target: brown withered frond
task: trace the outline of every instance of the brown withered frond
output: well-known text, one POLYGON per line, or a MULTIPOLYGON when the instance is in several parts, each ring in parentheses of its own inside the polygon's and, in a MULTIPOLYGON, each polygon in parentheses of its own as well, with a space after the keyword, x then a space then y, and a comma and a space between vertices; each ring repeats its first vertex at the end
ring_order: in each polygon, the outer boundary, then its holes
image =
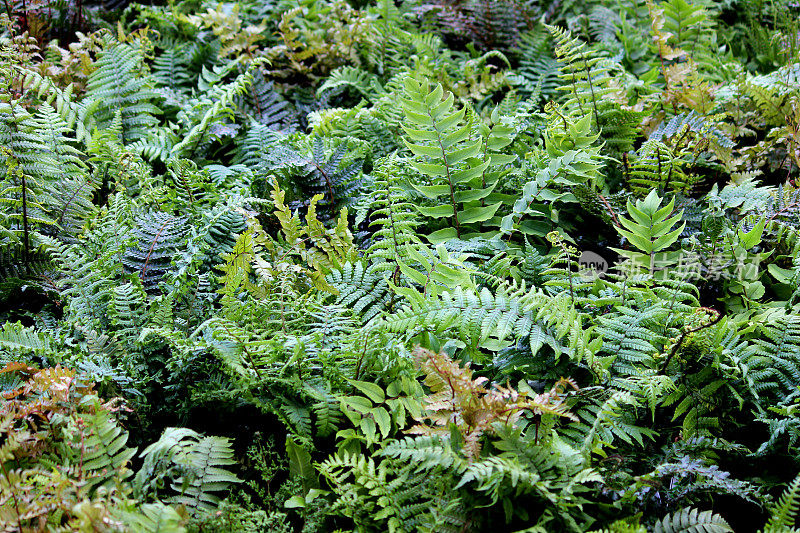
POLYGON ((456 428, 462 437, 466 456, 471 460, 479 457, 481 446, 480 439, 483 434, 491 431, 495 423, 515 424, 526 410, 535 415, 551 415, 576 419, 568 410, 565 400, 570 389, 577 390, 577 385, 570 379, 562 378, 547 392, 533 395, 525 391, 520 391, 508 386, 495 385, 490 388, 485 387, 488 379, 484 377, 473 378, 473 373, 468 364, 463 366, 444 353, 418 348, 415 353, 416 361, 426 373, 424 382, 432 391, 424 400, 425 413, 415 419, 420 423, 410 428, 409 433, 423 435, 450 434, 452 428, 456 428))

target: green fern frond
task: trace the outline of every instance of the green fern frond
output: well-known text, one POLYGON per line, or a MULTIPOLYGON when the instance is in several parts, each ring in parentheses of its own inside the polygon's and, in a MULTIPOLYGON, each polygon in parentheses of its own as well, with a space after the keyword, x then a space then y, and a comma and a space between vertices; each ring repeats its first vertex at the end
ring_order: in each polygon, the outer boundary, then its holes
POLYGON ((696 509, 687 507, 676 512, 668 515, 656 523, 654 531, 657 533, 720 533, 732 532, 733 530, 721 516, 710 511, 700 511, 696 509))
POLYGON ((170 268, 174 255, 181 246, 187 230, 184 219, 161 212, 154 211, 143 214, 137 218, 134 233, 138 243, 126 251, 123 259, 123 263, 129 272, 137 274, 145 286, 149 289, 156 287, 160 280, 170 268))
POLYGON ((87 102, 83 118, 88 122, 87 130, 91 130, 92 124, 99 128, 106 128, 110 126, 116 114, 120 113, 122 124, 122 138, 124 142, 131 142, 145 136, 148 129, 157 123, 155 116, 161 111, 150 102, 160 97, 153 89, 150 78, 143 75, 143 58, 141 49, 126 43, 111 43, 100 55, 96 64, 96 68, 89 78, 87 86, 87 102))
POLYGON ((764 533, 776 533, 779 531, 785 531, 796 526, 796 520, 797 516, 800 511, 800 477, 796 477, 789 485, 780 496, 780 498, 772 508, 770 513, 770 517, 764 529, 764 533))
POLYGON ((89 432, 82 443, 86 451, 83 457, 83 469, 93 474, 90 478, 90 486, 97 486, 113 480, 116 484, 129 476, 133 473, 126 467, 135 454, 137 449, 127 447, 128 433, 116 424, 107 410, 98 410, 92 415, 83 417, 89 432))
POLYGON ((172 488, 180 493, 172 500, 184 505, 196 512, 200 512, 214 509, 221 499, 212 493, 226 490, 230 485, 242 481, 225 468, 236 463, 233 459, 233 451, 227 438, 207 436, 199 439, 183 457, 177 461, 187 468, 187 472, 182 476, 174 481, 172 488))
POLYGON ((124 519, 130 528, 132 533, 185 533, 186 529, 183 525, 183 519, 179 513, 172 507, 168 506, 161 502, 143 504, 136 512, 129 512, 124 514, 124 519))

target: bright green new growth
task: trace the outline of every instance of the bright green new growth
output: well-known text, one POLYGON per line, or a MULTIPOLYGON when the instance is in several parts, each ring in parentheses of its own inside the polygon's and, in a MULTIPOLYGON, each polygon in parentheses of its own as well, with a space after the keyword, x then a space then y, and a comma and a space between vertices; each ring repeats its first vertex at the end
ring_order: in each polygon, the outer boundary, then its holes
POLYGON ((427 80, 419 81, 410 76, 405 79, 406 97, 402 100, 409 126, 403 125, 403 130, 406 134, 405 145, 417 158, 409 162, 416 170, 430 179, 430 185, 412 183, 413 188, 429 200, 439 201, 440 205, 433 207, 417 207, 424 216, 436 219, 449 219, 451 226, 433 233, 428 237, 434 242, 441 242, 449 238, 466 236, 469 224, 490 221, 502 203, 483 205, 497 183, 486 183, 484 174, 491 163, 491 156, 480 159, 483 142, 481 138, 472 138, 472 122, 464 119, 466 108, 454 109, 454 95, 450 92, 445 96, 441 83, 431 88, 427 80))
POLYGON ((672 216, 675 202, 674 198, 666 205, 662 207, 662 199, 653 189, 645 199, 634 202, 628 199, 626 206, 630 219, 622 216, 618 219, 621 227, 617 227, 617 232, 639 251, 614 249, 636 265, 645 267, 652 276, 656 271, 656 260, 657 254, 671 247, 679 238, 686 225, 685 220, 680 226, 676 228, 682 217, 682 211, 672 216))

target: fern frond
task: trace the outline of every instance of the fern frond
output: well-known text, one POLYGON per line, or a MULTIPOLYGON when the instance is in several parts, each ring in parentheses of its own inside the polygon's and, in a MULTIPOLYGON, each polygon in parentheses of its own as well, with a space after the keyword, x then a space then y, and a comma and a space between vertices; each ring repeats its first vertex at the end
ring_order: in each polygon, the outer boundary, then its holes
POLYGON ((134 233, 137 239, 136 245, 127 250, 123 259, 123 263, 129 272, 137 274, 147 289, 154 288, 169 269, 173 258, 182 243, 187 230, 183 219, 161 212, 154 211, 142 214, 137 219, 134 233))
POLYGON ((796 522, 797 516, 800 511, 800 477, 796 477, 782 493, 779 500, 772 508, 770 513, 770 517, 764 529, 764 533, 776 533, 779 531, 785 531, 796 526, 796 522))
POLYGON ((658 533, 723 533, 732 532, 733 530, 721 516, 710 511, 702 511, 692 508, 685 508, 668 515, 656 523, 654 531, 658 533))
POLYGON ((194 512, 200 512, 214 509, 221 499, 212 493, 226 490, 230 485, 242 481, 225 468, 236 463, 233 459, 233 451, 227 438, 207 436, 198 440, 180 461, 188 470, 184 475, 174 481, 172 488, 180 493, 171 500, 186 506, 194 512))
MULTIPOLYGON (((126 43, 111 43, 100 55, 96 63, 96 68, 89 78, 87 86, 87 103, 83 117, 91 125, 101 128, 106 128, 110 126, 116 114, 120 113, 123 142, 135 141, 145 136, 148 129, 157 123, 154 116, 161 111, 150 102, 160 96, 152 90, 151 80, 142 74, 142 49, 126 43)), ((86 130, 92 130, 89 125, 86 130)))

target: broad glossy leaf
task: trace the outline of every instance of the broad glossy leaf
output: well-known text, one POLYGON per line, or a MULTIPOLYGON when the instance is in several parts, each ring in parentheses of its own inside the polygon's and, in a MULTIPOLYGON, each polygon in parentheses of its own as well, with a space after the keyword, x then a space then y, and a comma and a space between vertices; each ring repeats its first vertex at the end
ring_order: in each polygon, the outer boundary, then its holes
POLYGON ((438 244, 457 237, 456 228, 448 227, 436 231, 427 236, 427 239, 433 244, 438 244))
POLYGON ((454 194, 457 203, 465 203, 480 200, 486 198, 494 190, 494 186, 480 189, 475 189, 463 191, 459 191, 454 194))
MULTIPOLYGON (((468 140, 471 130, 470 124, 466 124, 461 127, 449 133, 443 135, 442 140, 442 144, 445 148, 449 148, 457 144, 468 140)), ((436 126, 438 126, 439 131, 445 131, 451 127, 449 126, 445 126, 444 122, 436 126)))
POLYGON ((685 227, 685 221, 680 227, 673 231, 656 239, 653 243, 653 250, 658 251, 666 248, 670 246, 675 242, 676 242, 685 227))
POLYGON ((421 173, 433 177, 443 177, 447 175, 446 169, 443 165, 431 163, 422 163, 413 161, 409 161, 410 165, 421 173))
POLYGON ((471 208, 459 213, 458 215, 458 219, 461 224, 465 224, 486 221, 493 217, 502 204, 503 203, 499 202, 489 206, 471 208))
POLYGON ((412 184, 412 187, 419 192, 424 196, 429 199, 435 199, 442 195, 449 194, 450 190, 449 185, 445 184, 442 185, 424 186, 412 184))
POLYGON ((381 434, 383 438, 387 438, 391 430, 391 417, 384 407, 378 407, 372 411, 373 417, 377 424, 381 434))
MULTIPOLYGON (((448 131, 454 127, 463 120, 464 114, 464 108, 446 116, 439 117, 435 124, 435 129, 441 133, 448 131)), ((453 141, 448 139, 449 135, 445 135, 443 139, 445 146, 451 146, 453 141)), ((456 139, 456 141, 463 140, 464 137, 456 139)), ((467 137, 469 133, 469 130, 467 130, 467 137)))
POLYGON ((635 233, 626 231, 624 230, 618 229, 618 232, 622 235, 627 238, 630 243, 640 250, 646 253, 651 253, 653 250, 653 244, 650 240, 635 233))
POLYGON ((454 165, 469 158, 475 157, 480 153, 482 141, 478 140, 476 142, 459 149, 448 152, 446 156, 447 164, 454 165))
POLYGON ((348 382, 367 396, 371 400, 376 403, 383 403, 385 396, 383 389, 377 384, 370 382, 351 380, 348 382))
POLYGON ((423 145, 412 143, 404 139, 405 144, 415 155, 429 157, 433 159, 437 159, 442 158, 442 153, 441 149, 437 146, 433 145, 423 145))
POLYGON ((453 217, 453 209, 452 205, 448 204, 431 207, 425 207, 417 206, 417 210, 424 215, 433 218, 453 217))
POLYGON ((411 128, 404 125, 402 127, 405 132, 412 140, 419 141, 437 141, 439 137, 438 132, 429 130, 423 130, 411 128))
POLYGON ((479 165, 461 171, 453 172, 451 174, 454 184, 463 184, 479 176, 488 168, 490 161, 487 161, 479 165))

